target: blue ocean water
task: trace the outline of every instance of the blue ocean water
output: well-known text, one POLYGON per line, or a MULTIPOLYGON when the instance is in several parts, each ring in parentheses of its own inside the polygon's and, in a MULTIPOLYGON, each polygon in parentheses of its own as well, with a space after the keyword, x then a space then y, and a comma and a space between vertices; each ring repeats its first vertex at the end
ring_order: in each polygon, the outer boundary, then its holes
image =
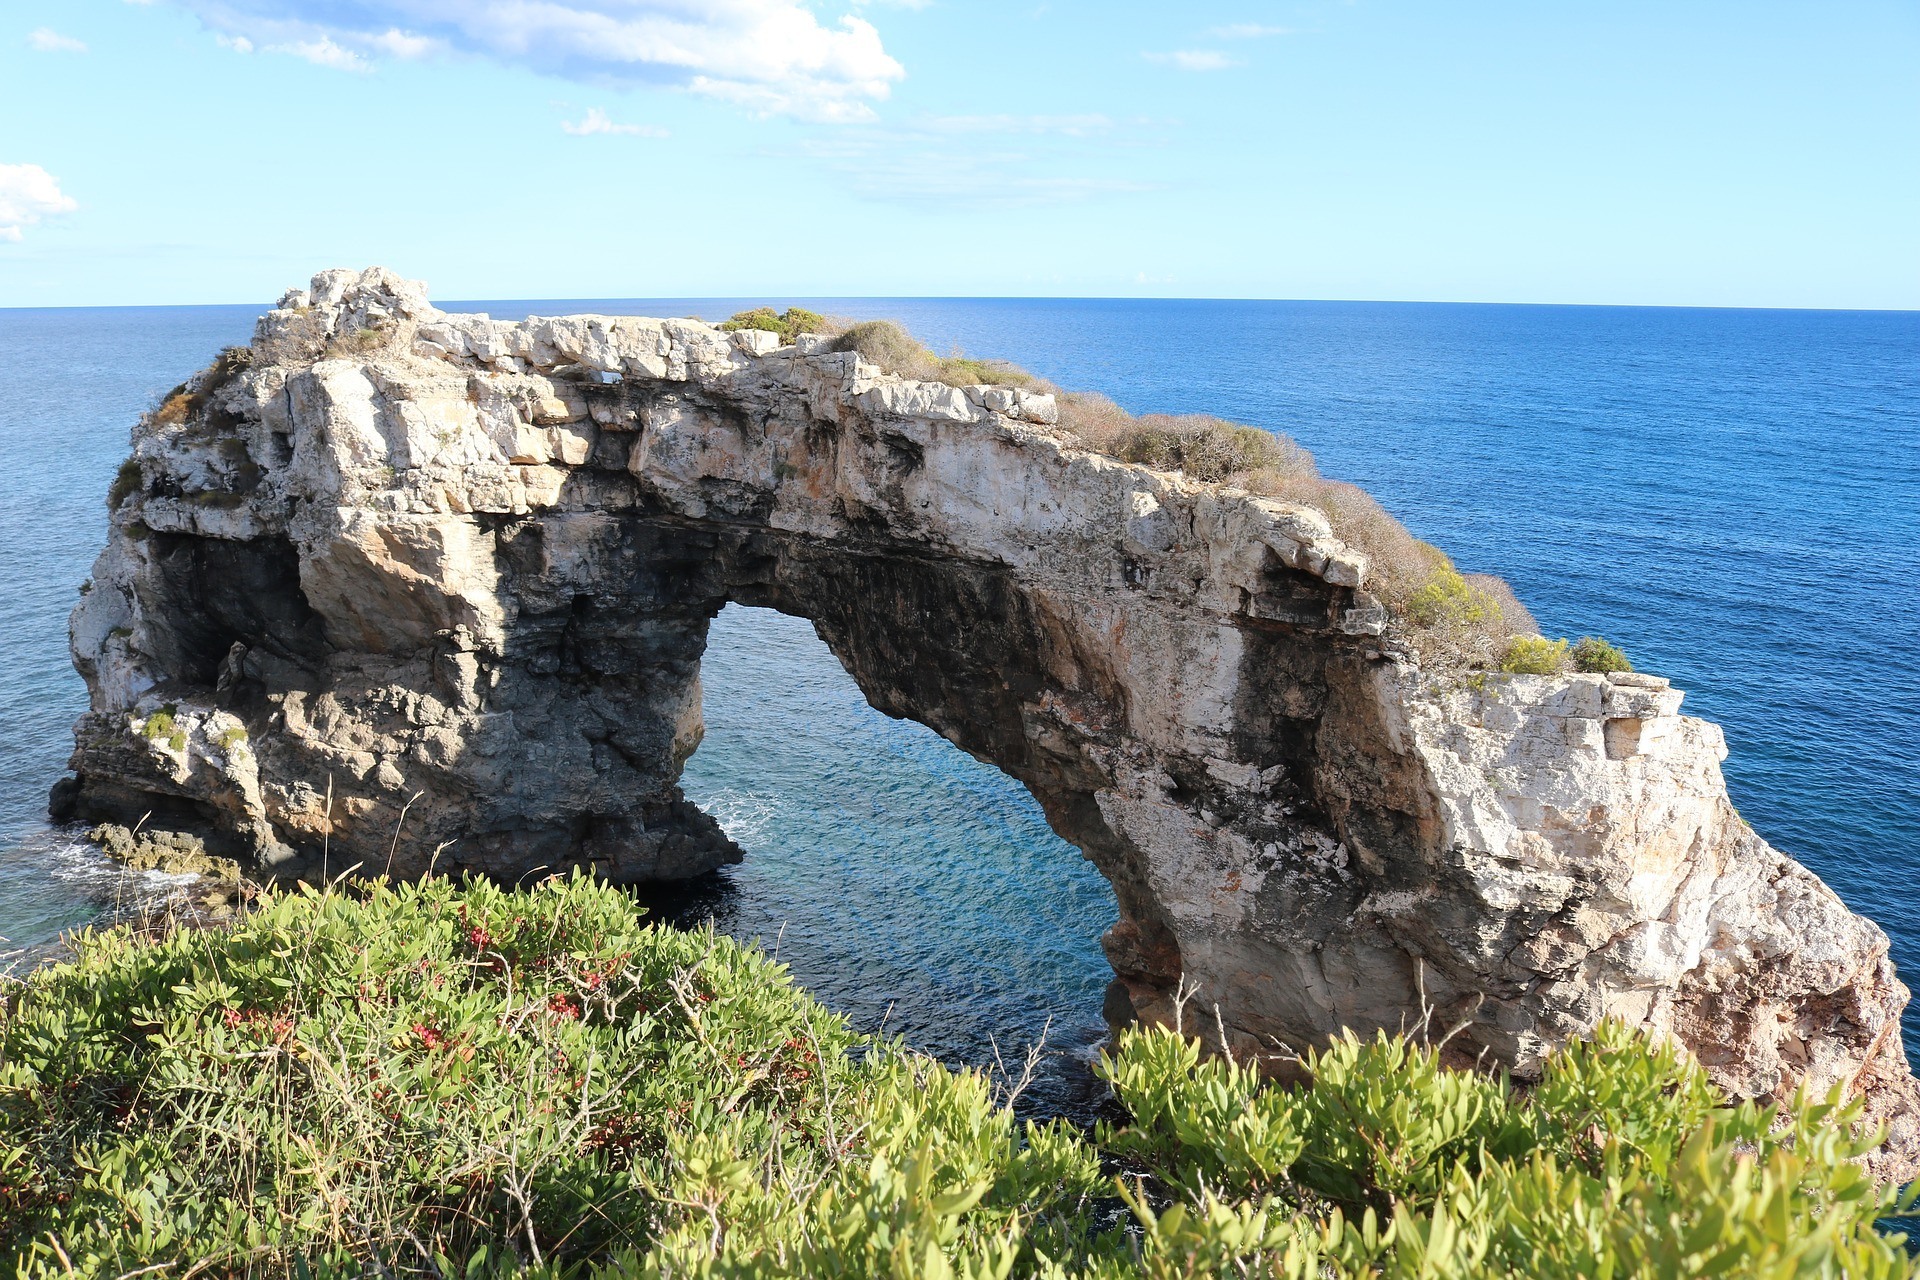
MULTIPOLYGON (((1289 433, 1315 452, 1325 474, 1357 482, 1466 569, 1505 575, 1551 635, 1605 634, 1688 692, 1687 709, 1725 726, 1731 793, 1745 817, 1887 930, 1903 973, 1920 972, 1920 663, 1920 314, 1394 304, 1044 300, 811 300, 827 312, 899 318, 934 347, 1012 359, 1066 386, 1103 391, 1130 409, 1217 413, 1289 433)), ((918 727, 875 714, 804 623, 732 608, 717 622, 705 672, 709 738, 688 766, 687 786, 749 849, 749 861, 674 908, 764 940, 831 1004, 952 1060, 982 1061, 1025 1048, 1046 1026, 1050 1045, 1081 1055, 1099 1037, 1098 998, 1108 976, 1095 941, 1112 916, 1111 893, 1014 784, 918 727)), ((64 617, 105 532, 102 501, 137 411, 227 343, 246 340, 254 307, 0 312, 0 606, 0 935, 33 945, 108 908, 127 886, 41 816, 85 691, 66 661, 64 617)), ((592 310, 723 317, 744 300, 473 303, 500 316, 592 310)), ((1039 1105, 1071 1111, 1084 1104, 1084 1076, 1060 1069, 1041 1081, 1039 1105)), ((1909 1012, 1908 1045, 1920 1044, 1920 1018, 1909 1012)))

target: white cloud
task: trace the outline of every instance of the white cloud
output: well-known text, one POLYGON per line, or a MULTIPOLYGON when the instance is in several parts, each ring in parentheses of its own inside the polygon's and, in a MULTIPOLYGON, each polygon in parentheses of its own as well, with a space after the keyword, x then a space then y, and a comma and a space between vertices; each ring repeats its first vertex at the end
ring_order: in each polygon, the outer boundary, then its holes
POLYGON ((416 60, 441 51, 445 48, 443 42, 433 38, 412 34, 395 27, 370 38, 368 43, 378 51, 403 60, 416 60))
POLYGON ((1238 61, 1218 51, 1202 50, 1181 50, 1166 52, 1149 52, 1142 55, 1149 61, 1172 66, 1180 70, 1192 72, 1208 72, 1222 70, 1240 65, 1238 61))
POLYGON ((567 134, 578 137, 598 135, 619 135, 661 138, 669 136, 668 130, 659 126, 619 123, 612 121, 603 109, 596 107, 587 110, 583 119, 577 122, 562 120, 561 129, 567 134))
MULTIPOLYGON (((243 36, 229 36, 222 34, 216 34, 214 38, 218 46, 243 54, 250 54, 254 52, 254 46, 252 41, 243 36)), ((129 3, 150 3, 152 0, 128 0, 129 3)))
POLYGON ((362 74, 372 72, 372 64, 361 54, 334 41, 330 36, 323 34, 313 39, 263 45, 263 51, 294 56, 318 66, 362 74))
POLYGON ((42 52, 86 53, 89 47, 81 40, 58 33, 47 27, 40 27, 31 32, 28 37, 28 44, 32 49, 42 52))
POLYGON ((1164 145, 1157 125, 1150 121, 1113 122, 1104 116, 988 116, 932 118, 906 127, 863 127, 802 139, 796 150, 834 173, 859 197, 880 202, 953 208, 993 209, 1063 204, 1159 189, 1161 183, 1142 179, 1138 148, 1164 145))
POLYGON ((1297 29, 1292 28, 1254 23, 1235 23, 1212 28, 1208 33, 1212 37, 1222 39, 1254 39, 1295 34, 1297 29))
POLYGON ((79 205, 60 190, 57 180, 42 167, 34 164, 0 165, 0 241, 18 243, 23 237, 23 228, 35 224, 45 217, 75 211, 79 205))
POLYGON ((363 70, 368 59, 382 56, 416 58, 439 52, 474 55, 548 74, 596 83, 641 84, 678 88, 739 104, 757 113, 830 121, 871 119, 871 103, 886 97, 905 71, 886 51, 874 25, 850 13, 830 22, 816 15, 809 0, 353 0, 173 0, 221 35, 342 69, 363 70))

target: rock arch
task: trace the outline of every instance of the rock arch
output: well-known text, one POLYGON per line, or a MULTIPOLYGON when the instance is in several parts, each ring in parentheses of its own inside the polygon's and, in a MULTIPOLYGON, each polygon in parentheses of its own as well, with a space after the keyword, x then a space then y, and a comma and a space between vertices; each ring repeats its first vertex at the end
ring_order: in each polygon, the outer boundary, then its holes
POLYGON ((1906 1000, 1879 930, 1748 829, 1725 799, 1718 728, 1677 714, 1681 695, 1653 677, 1503 677, 1467 684, 1428 674, 1383 631, 1358 557, 1311 511, 1070 450, 1055 436, 1050 396, 902 381, 846 353, 685 321, 586 316, 507 323, 435 311, 421 287, 379 271, 325 273, 262 320, 250 351, 225 357, 139 426, 108 543, 73 621, 74 654, 94 701, 78 728, 70 802, 92 815, 168 809, 215 824, 260 861, 300 871, 317 856, 414 875, 434 864, 506 878, 582 863, 624 880, 690 876, 739 855, 676 785, 699 734, 698 666, 709 619, 729 600, 808 617, 878 709, 920 721, 1019 780, 1113 884, 1121 912, 1103 941, 1116 974, 1109 1015, 1164 1020, 1183 979, 1236 1048, 1310 1045, 1341 1029, 1463 1023, 1451 1051, 1530 1072, 1547 1049, 1613 1015, 1674 1033, 1737 1092, 1774 1096, 1804 1080, 1859 1089, 1897 1129, 1892 1161, 1911 1168, 1916 1110, 1897 1020, 1906 1000))

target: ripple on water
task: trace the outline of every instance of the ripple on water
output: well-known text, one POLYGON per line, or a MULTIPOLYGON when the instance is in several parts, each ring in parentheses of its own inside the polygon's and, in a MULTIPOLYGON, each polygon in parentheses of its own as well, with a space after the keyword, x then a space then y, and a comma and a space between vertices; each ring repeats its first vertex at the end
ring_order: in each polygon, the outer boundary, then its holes
POLYGON ((58 936, 73 929, 134 918, 160 906, 179 891, 199 883, 199 876, 135 870, 111 859, 85 838, 83 826, 60 826, 31 832, 15 843, 5 859, 0 859, 0 900, 6 901, 8 918, 14 931, 9 961, 33 963, 59 952, 58 936))

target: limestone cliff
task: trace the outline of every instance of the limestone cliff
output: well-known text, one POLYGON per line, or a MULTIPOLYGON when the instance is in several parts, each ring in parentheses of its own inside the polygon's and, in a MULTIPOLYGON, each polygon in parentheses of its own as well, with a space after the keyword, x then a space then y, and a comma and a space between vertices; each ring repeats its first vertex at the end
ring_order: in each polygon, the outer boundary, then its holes
POLYGON ((1048 395, 901 381, 847 353, 679 320, 586 316, 508 323, 435 311, 420 286, 377 271, 324 273, 261 320, 251 349, 229 353, 138 426, 104 552, 72 623, 74 657, 92 692, 63 802, 92 816, 213 822, 242 853, 287 870, 474 871, 505 879, 581 864, 623 882, 691 876, 740 855, 676 783, 701 734, 699 667, 709 620, 729 600, 808 617, 878 709, 920 721, 1023 783, 1115 888, 1112 1016, 1170 1019, 1179 984, 1198 991, 1187 1014, 1243 1049, 1306 1046, 1343 1027, 1463 1026, 1448 1051, 1530 1073, 1548 1048, 1612 1016, 1671 1032, 1738 1093, 1774 1097, 1803 1080, 1855 1090, 1896 1130, 1883 1170, 1913 1173, 1920 1144, 1898 1017, 1906 1001, 1881 932, 1750 830, 1726 800, 1717 727, 1677 714, 1682 695, 1652 676, 1454 677, 1422 670, 1365 594, 1367 567, 1314 512, 1066 448, 1048 395))

